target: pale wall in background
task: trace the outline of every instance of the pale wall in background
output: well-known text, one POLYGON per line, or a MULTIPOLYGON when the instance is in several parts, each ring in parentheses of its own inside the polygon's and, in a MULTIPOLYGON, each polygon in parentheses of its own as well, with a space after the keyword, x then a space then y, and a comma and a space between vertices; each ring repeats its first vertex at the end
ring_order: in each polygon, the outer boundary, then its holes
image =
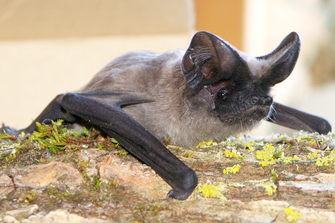
POLYGON ((148 50, 158 52, 163 52, 178 48, 187 48, 190 40, 194 25, 194 9, 192 0, 171 0, 167 1, 145 0, 136 1, 130 0, 36 0, 5 0, 0 2, 0 122, 16 128, 23 128, 30 124, 31 122, 57 94, 77 90, 85 84, 102 68, 112 59, 126 52, 133 50, 148 50))
POLYGON ((144 0, 49 0, 0 0, 0 39, 25 39, 73 37, 95 36, 130 35, 165 34, 183 33, 190 31, 194 24, 193 2, 190 0, 172 0, 166 1, 144 0))
MULTIPOLYGON (((236 1, 236 10, 245 10, 241 13, 230 11, 232 0, 222 0, 215 10, 211 10, 207 0, 171 0, 167 1, 145 0, 138 1, 126 0, 121 1, 117 0, 2 0, 0 6, 0 121, 17 128, 22 128, 28 125, 57 94, 78 89, 83 85, 110 60, 130 50, 148 50, 160 52, 178 48, 186 49, 194 30, 196 17, 208 23, 196 23, 200 29, 208 30, 212 27, 219 29, 221 38, 234 42, 236 34, 243 33, 242 44, 240 37, 236 42, 241 50, 257 55, 267 54, 274 49, 289 32, 298 31, 302 41, 302 52, 295 69, 290 77, 273 91, 275 100, 325 117, 335 123, 331 108, 334 104, 330 92, 334 87, 328 87, 329 91, 320 94, 330 96, 328 103, 319 100, 327 98, 313 92, 309 78, 309 67, 319 43, 325 35, 322 1, 316 0, 254 0, 236 1), (210 9, 201 18, 194 14, 197 11, 203 12, 205 5, 210 9), (244 29, 240 27, 244 23, 244 29)), ((271 132, 288 132, 287 128, 280 130, 274 125, 264 124, 256 134, 267 135, 271 132)))
MULTIPOLYGON (((310 70, 311 64, 314 60, 320 44, 327 35, 327 31, 325 27, 324 9, 325 5, 323 1, 315 0, 289 0, 285 1, 279 0, 246 0, 245 15, 245 23, 244 50, 255 55, 263 55, 268 53, 276 48, 286 35, 293 31, 297 32, 300 36, 301 40, 301 52, 295 68, 289 78, 274 87, 272 93, 274 100, 316 115, 322 116, 328 119, 331 123, 335 124, 335 117, 332 112, 335 107, 335 100, 329 100, 329 95, 334 95, 335 88, 328 87, 326 91, 314 88, 311 82, 311 75, 310 70)), ((292 131, 286 128, 282 128, 270 123, 265 122, 251 134, 262 135, 267 135, 272 132, 289 133, 291 135, 292 131)))

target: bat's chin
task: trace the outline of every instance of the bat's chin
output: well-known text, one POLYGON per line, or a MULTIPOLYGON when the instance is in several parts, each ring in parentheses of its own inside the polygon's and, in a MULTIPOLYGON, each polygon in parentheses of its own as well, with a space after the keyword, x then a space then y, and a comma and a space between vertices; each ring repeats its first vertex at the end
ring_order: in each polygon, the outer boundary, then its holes
POLYGON ((241 111, 237 113, 230 114, 218 115, 221 121, 225 123, 233 125, 235 124, 239 124, 241 123, 246 124, 250 123, 251 124, 255 124, 259 122, 268 116, 270 110, 270 106, 254 106, 244 111, 241 111))

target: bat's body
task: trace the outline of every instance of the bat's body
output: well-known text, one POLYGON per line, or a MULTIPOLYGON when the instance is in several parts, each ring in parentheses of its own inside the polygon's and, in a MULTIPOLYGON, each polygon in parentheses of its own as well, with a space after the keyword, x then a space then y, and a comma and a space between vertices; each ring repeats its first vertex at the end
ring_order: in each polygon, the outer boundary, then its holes
MULTIPOLYGON (((79 91, 83 92, 97 90, 102 90, 106 92, 114 92, 123 93, 132 97, 138 97, 142 99, 147 99, 150 103, 140 103, 123 107, 123 110, 137 121, 147 130, 151 133, 162 142, 165 136, 171 139, 171 143, 182 146, 191 146, 205 140, 221 140, 237 132, 241 132, 250 129, 255 123, 243 119, 227 128, 226 124, 220 120, 218 116, 214 114, 208 103, 201 97, 196 97, 192 96, 196 92, 189 87, 182 72, 180 64, 184 55, 185 51, 179 50, 175 50, 162 54, 158 54, 150 52, 134 52, 128 53, 116 59, 109 64, 93 78, 94 79, 79 91)), ((264 112, 265 116, 269 112, 264 112)))
MULTIPOLYGON (((205 32, 198 32, 193 38, 187 51, 176 50, 161 54, 149 52, 130 52, 112 61, 104 68, 85 86, 77 92, 58 95, 35 120, 30 126, 20 131, 31 132, 36 130, 36 122, 42 122, 47 119, 62 119, 71 123, 82 120, 92 123, 112 137, 116 138, 130 153, 154 169, 173 189, 168 193, 168 197, 179 199, 186 199, 197 185, 197 177, 194 171, 188 167, 163 146, 162 141, 167 136, 173 144, 184 146, 191 146, 201 141, 216 140, 221 140, 231 135, 251 129, 263 119, 296 129, 326 133, 331 130, 330 124, 324 119, 310 115, 274 102, 269 95, 270 88, 288 77, 293 69, 299 54, 300 46, 300 41, 297 33, 291 33, 272 53, 262 57, 252 57, 235 49, 226 42, 212 34, 205 32)), ((3 128, 10 131, 8 127, 3 128)))

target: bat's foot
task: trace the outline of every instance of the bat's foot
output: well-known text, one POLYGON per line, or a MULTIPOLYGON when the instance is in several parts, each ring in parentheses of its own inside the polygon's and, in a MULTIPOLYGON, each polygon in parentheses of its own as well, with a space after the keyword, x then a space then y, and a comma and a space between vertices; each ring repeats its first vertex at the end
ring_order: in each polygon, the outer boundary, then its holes
POLYGON ((15 129, 10 127, 11 126, 7 126, 3 124, 2 123, 2 127, 0 129, 0 134, 6 133, 12 135, 19 135, 20 133, 21 132, 15 129))
POLYGON ((184 200, 188 198, 190 194, 191 195, 193 191, 193 189, 192 189, 188 191, 184 191, 184 190, 182 191, 174 189, 173 189, 169 191, 167 195, 167 199, 173 199, 184 200))
POLYGON ((194 189, 197 185, 198 183, 198 179, 196 173, 191 169, 187 170, 189 171, 183 173, 181 179, 183 179, 179 182, 181 186, 177 188, 176 187, 168 192, 167 197, 169 199, 173 199, 184 200, 188 198, 192 193, 194 189))

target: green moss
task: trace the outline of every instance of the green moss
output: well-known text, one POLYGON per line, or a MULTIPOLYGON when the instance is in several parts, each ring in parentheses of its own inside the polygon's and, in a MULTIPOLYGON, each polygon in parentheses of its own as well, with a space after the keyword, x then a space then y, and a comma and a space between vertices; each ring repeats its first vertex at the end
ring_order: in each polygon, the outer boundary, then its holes
POLYGON ((8 134, 4 131, 3 133, 0 133, 0 140, 8 139, 12 139, 15 137, 13 136, 8 134))
POLYGON ((58 150, 63 150, 65 145, 67 145, 67 140, 69 136, 67 133, 66 129, 61 128, 61 123, 62 125, 63 120, 57 120, 57 122, 52 122, 52 126, 41 124, 37 122, 36 121, 37 131, 32 132, 34 133, 29 137, 29 140, 37 142, 42 149, 47 149, 51 152, 52 152, 56 154, 60 151, 58 150))
POLYGON ((26 202, 28 204, 33 201, 37 199, 37 197, 34 191, 30 191, 30 192, 26 197, 25 203, 26 202))
POLYGON ((276 169, 272 169, 271 172, 273 181, 277 184, 278 182, 278 175, 275 170, 276 169))
POLYGON ((118 151, 118 155, 120 155, 124 156, 128 155, 128 152, 126 151, 118 151))
POLYGON ((82 134, 85 136, 89 136, 89 131, 84 127, 82 130, 82 134))
POLYGON ((119 147, 119 142, 113 138, 111 138, 111 142, 114 143, 116 149, 117 148, 119 147))
POLYGON ((72 195, 68 190, 62 191, 56 187, 55 187, 51 185, 50 185, 47 190, 47 194, 50 196, 57 197, 57 198, 61 198, 62 200, 66 200, 67 198, 72 196, 72 195))
POLYGON ((93 178, 94 188, 95 190, 99 190, 100 187, 102 182, 100 181, 100 177, 97 175, 96 174, 93 178))

